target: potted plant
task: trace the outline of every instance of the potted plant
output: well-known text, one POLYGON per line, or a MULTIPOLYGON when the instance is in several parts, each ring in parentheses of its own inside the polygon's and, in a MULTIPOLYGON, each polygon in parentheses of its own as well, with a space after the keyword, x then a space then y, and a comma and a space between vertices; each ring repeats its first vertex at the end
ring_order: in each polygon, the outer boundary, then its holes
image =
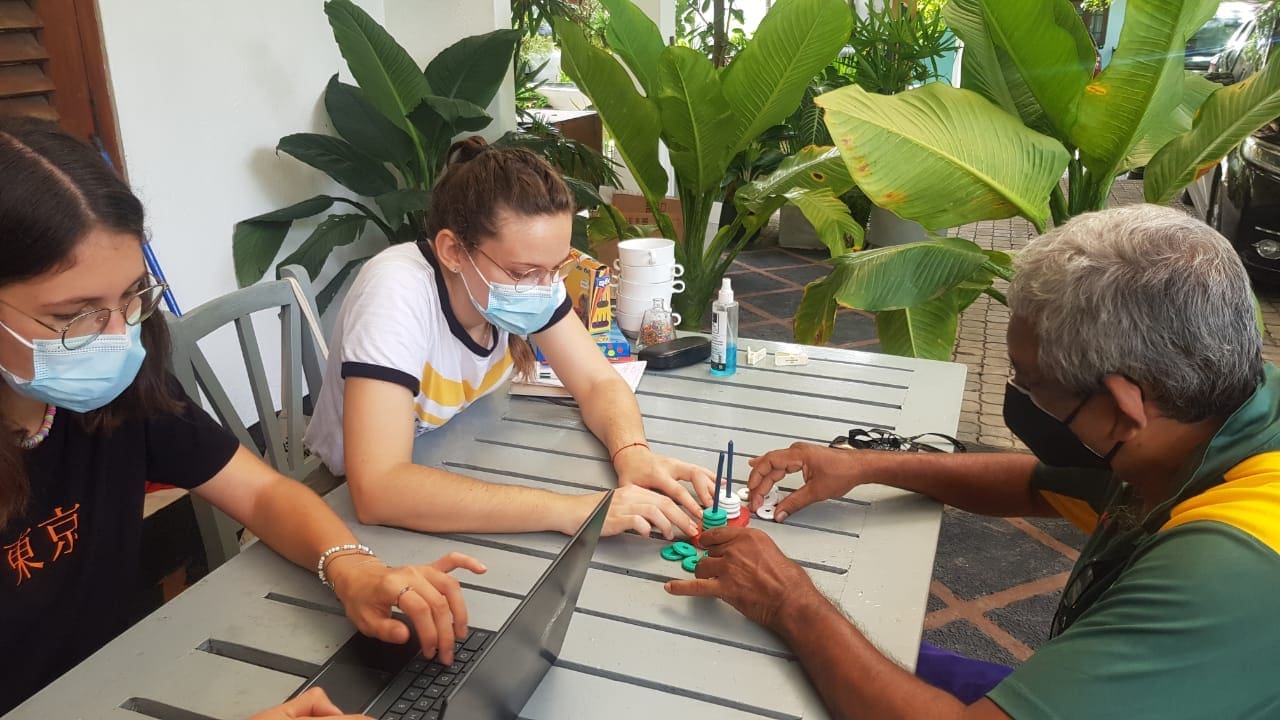
POLYGON ((831 244, 843 250, 851 239, 861 242, 861 227, 830 216, 836 198, 824 175, 816 178, 795 170, 801 163, 793 163, 786 174, 781 166, 748 204, 737 192, 738 215, 705 241, 712 205, 725 197, 722 182, 731 161, 763 133, 783 120, 795 109, 809 80, 830 63, 847 40, 851 19, 843 0, 779 0, 765 17, 755 34, 723 69, 717 69, 707 57, 690 48, 667 45, 653 22, 629 0, 604 0, 610 16, 606 34, 611 51, 593 47, 576 27, 559 20, 563 67, 593 103, 622 158, 634 176, 662 234, 677 241, 677 259, 685 268, 686 290, 675 299, 685 327, 698 328, 725 271, 746 242, 756 235, 776 209, 787 202, 802 203, 817 217, 831 244), (668 174, 659 161, 660 142, 668 148, 684 219, 684 233, 677 235, 668 216, 659 210, 668 186, 668 174))
MULTIPOLYGON (((1251 132, 1280 114, 1280 61, 1272 61, 1248 83, 1222 88, 1182 69, 1185 41, 1213 12, 1216 2, 1175 0, 1129 5, 1117 48, 1108 67, 1095 77, 1096 49, 1069 0, 950 0, 943 11, 949 25, 965 44, 962 89, 935 83, 887 97, 851 85, 818 98, 826 123, 855 183, 876 203, 927 227, 950 227, 981 220, 1023 216, 1039 231, 1081 213, 1103 208, 1114 179, 1130 168, 1146 165, 1145 195, 1149 202, 1164 203, 1251 132)), ((956 238, 943 238, 835 258, 831 275, 808 286, 795 323, 797 340, 822 343, 829 334, 839 305, 875 311, 882 348, 897 354, 948 360, 954 345, 957 315, 983 292, 1003 301, 991 282, 1009 275, 1009 258, 956 238)))
MULTIPOLYGON (((389 244, 416 239, 424 228, 434 182, 445 165, 447 148, 458 133, 479 131, 493 122, 486 110, 506 77, 521 30, 500 30, 464 38, 441 52, 420 70, 409 55, 375 20, 350 0, 329 0, 323 6, 341 53, 357 85, 349 85, 331 77, 324 94, 324 107, 336 134, 297 133, 281 138, 276 149, 323 172, 359 198, 323 194, 238 222, 233 233, 234 266, 241 287, 257 282, 272 266, 303 265, 314 279, 335 248, 351 244, 369 228, 375 228, 389 244), (350 211, 327 215, 293 253, 274 263, 293 222, 331 211, 337 205, 350 211)), ((495 144, 520 145, 540 153, 563 171, 587 180, 573 185, 583 206, 593 206, 599 199, 581 188, 616 181, 610 166, 594 151, 554 134, 535 130, 508 133, 495 144)), ((349 261, 317 295, 317 303, 323 311, 364 258, 349 261)))
MULTIPOLYGON (((851 51, 837 60, 836 65, 857 85, 868 92, 884 95, 893 95, 922 84, 940 79, 937 63, 939 59, 955 50, 955 40, 939 11, 926 12, 903 0, 884 0, 868 3, 864 13, 854 12, 854 21, 849 43, 851 51)), ((875 247, 925 240, 927 230, 917 223, 901 218, 888 209, 872 204, 867 229, 867 242, 875 247)))

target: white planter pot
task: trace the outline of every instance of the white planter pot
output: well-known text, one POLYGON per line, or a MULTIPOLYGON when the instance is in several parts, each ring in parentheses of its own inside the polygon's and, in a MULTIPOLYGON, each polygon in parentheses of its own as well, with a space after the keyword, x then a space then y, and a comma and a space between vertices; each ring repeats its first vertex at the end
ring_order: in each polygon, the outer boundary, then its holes
POLYGON ((780 211, 778 237, 778 246, 795 249, 822 249, 826 247, 819 238, 815 229, 800 210, 794 206, 788 204, 783 206, 780 211))
POLYGON ((553 109, 560 110, 584 110, 590 108, 591 100, 572 83, 549 83, 540 87, 538 92, 546 98, 553 109))
POLYGON ((876 206, 872 206, 866 237, 867 243, 878 247, 906 244, 928 240, 928 233, 923 226, 915 222, 902 219, 892 212, 876 206))

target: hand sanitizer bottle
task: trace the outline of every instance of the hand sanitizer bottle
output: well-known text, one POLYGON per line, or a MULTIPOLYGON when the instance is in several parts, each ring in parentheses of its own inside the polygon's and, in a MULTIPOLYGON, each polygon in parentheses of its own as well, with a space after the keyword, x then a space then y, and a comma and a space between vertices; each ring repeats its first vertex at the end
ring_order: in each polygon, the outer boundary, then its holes
POLYGON ((712 306, 713 316, 711 338, 710 374, 717 376, 727 376, 735 373, 737 366, 738 322, 739 305, 734 299, 734 295, 729 278, 723 278, 717 299, 712 306))

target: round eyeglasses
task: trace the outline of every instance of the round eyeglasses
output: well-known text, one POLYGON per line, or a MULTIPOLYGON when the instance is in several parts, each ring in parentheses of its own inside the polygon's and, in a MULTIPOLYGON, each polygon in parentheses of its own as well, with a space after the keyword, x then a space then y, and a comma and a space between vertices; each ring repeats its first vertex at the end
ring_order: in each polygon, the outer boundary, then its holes
POLYGON ((128 296, 121 306, 113 308, 103 308, 86 311, 77 315, 61 328, 55 327, 7 303, 3 303, 51 331, 59 334, 62 345, 68 350, 75 350, 87 346, 100 336, 109 324, 112 312, 120 312, 127 325, 136 326, 152 315, 159 305, 168 286, 161 282, 156 282, 128 296))
POLYGON ((553 268, 533 268, 521 273, 515 273, 507 269, 478 247, 473 248, 514 281, 516 292, 526 292, 536 287, 564 281, 577 263, 577 258, 573 252, 553 268))

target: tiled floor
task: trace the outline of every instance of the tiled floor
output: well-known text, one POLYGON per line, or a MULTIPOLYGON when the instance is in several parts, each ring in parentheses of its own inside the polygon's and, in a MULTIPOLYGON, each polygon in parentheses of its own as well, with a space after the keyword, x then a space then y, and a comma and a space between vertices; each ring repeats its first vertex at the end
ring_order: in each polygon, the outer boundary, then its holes
MULTIPOLYGON (((727 275, 731 280, 739 304, 739 337, 788 342, 793 342, 792 320, 799 305, 805 285, 828 274, 830 268, 822 262, 829 256, 825 251, 790 250, 775 247, 741 252, 727 275)), ((871 351, 879 351, 879 343, 876 337, 874 318, 870 313, 845 309, 840 312, 830 346, 871 351)), ((709 313, 704 328, 710 328, 709 313)))
MULTIPOLYGON (((1043 643, 1063 584, 1085 536, 1064 520, 991 519, 948 508, 944 514, 925 626, 925 640, 960 653, 995 662, 1017 665, 1043 643)), ((961 317, 955 360, 969 366, 958 437, 978 450, 1025 451, 1003 425, 1001 406, 1008 369, 1004 336, 1009 314, 1004 306, 983 296, 961 317)), ((806 283, 826 275, 825 251, 798 251, 772 247, 742 252, 730 271, 741 306, 740 336, 791 342, 791 322, 806 283)), ((1021 219, 974 223, 951 232, 987 248, 1016 252, 1034 236, 1034 229, 1021 219)), ((841 310, 832 346, 878 352, 873 317, 860 311, 841 310)), ((1280 364, 1280 293, 1271 290, 1260 297, 1266 329, 1264 358, 1280 364)), ((1142 201, 1141 181, 1117 181, 1110 198, 1112 206, 1142 201)))

